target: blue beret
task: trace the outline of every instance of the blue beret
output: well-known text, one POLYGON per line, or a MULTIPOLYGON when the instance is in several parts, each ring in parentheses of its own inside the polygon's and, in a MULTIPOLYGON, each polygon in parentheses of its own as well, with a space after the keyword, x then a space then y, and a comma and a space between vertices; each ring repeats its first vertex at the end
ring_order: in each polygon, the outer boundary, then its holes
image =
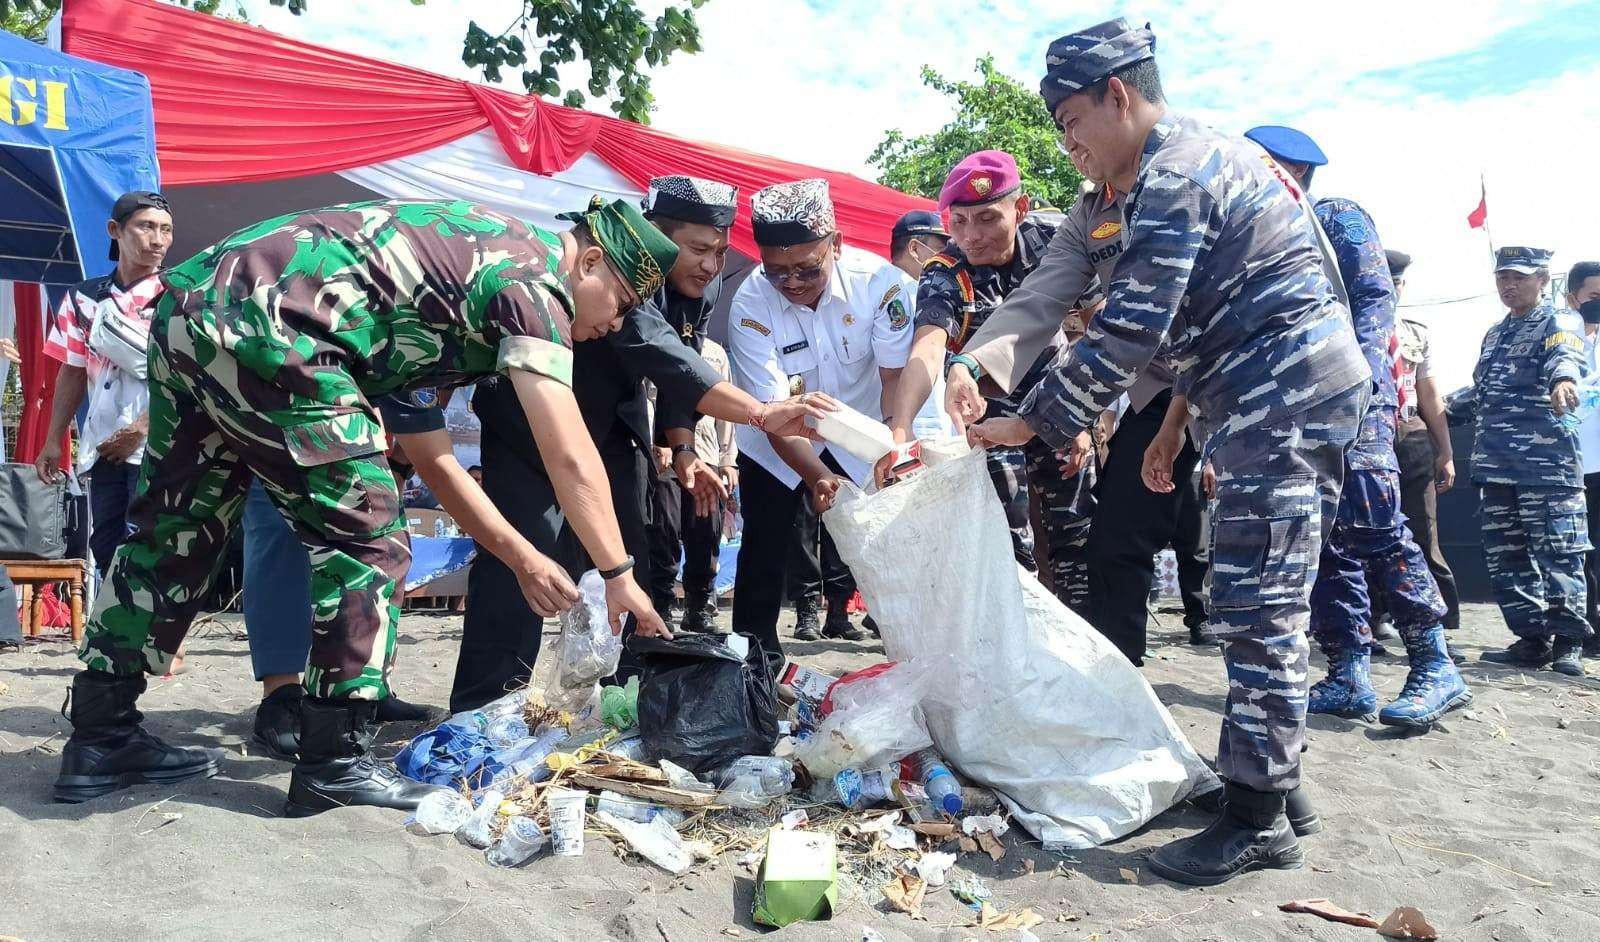
POLYGON ((1315 167, 1325 165, 1328 159, 1312 138, 1300 131, 1286 126, 1262 125, 1248 130, 1244 136, 1259 145, 1278 160, 1315 167))
POLYGON ((1551 250, 1519 246, 1504 246, 1496 251, 1495 271, 1509 270, 1532 274, 1548 269, 1553 255, 1551 250))
POLYGON ((1051 43, 1046 53, 1046 74, 1041 83, 1040 92, 1052 114, 1062 100, 1099 82, 1120 69, 1154 57, 1155 38, 1147 23, 1144 28, 1134 28, 1123 18, 1117 18, 1062 37, 1051 43))

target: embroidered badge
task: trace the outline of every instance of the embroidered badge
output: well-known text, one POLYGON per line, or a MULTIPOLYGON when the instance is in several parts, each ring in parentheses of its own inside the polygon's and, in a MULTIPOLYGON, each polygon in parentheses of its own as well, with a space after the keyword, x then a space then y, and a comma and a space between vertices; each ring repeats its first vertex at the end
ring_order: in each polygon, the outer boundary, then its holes
POLYGON ((1097 226, 1090 234, 1092 239, 1101 240, 1108 239, 1119 234, 1122 227, 1120 223, 1108 220, 1097 226))
POLYGON ((434 408, 438 402, 438 395, 436 389, 429 387, 414 389, 410 394, 411 404, 418 408, 427 409, 434 408))
POLYGON ((800 375, 790 376, 789 390, 791 396, 798 396, 802 394, 806 391, 806 383, 804 377, 800 375))
POLYGON ((752 319, 746 318, 741 320, 741 326, 748 328, 757 332, 764 336, 771 336, 771 330, 765 325, 752 319))
POLYGON ((901 292, 901 285, 895 284, 889 288, 880 301, 878 306, 881 308, 885 306, 901 292))
POLYGON ((903 330, 910 322, 903 302, 898 298, 890 302, 887 308, 890 328, 895 331, 903 330))

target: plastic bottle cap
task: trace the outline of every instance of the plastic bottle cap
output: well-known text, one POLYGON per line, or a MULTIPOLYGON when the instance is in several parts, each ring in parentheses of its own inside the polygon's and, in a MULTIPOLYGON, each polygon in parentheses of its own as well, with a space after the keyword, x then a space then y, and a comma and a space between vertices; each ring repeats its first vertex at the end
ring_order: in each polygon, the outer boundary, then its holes
POLYGON ((949 794, 944 796, 941 802, 944 812, 953 816, 960 815, 964 807, 964 803, 962 797, 957 794, 949 794))

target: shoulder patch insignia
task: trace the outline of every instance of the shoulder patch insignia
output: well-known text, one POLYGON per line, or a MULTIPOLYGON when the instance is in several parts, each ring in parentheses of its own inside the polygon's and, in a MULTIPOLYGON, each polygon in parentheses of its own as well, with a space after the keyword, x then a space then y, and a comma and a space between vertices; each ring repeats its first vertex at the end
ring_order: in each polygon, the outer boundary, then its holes
POLYGON ((1338 214, 1335 219, 1345 238, 1353 242, 1366 242, 1370 237, 1362 213, 1354 210, 1348 210, 1338 214))
POLYGON ((924 265, 925 270, 932 267, 949 268, 953 268, 960 263, 955 257, 947 254, 941 253, 930 258, 924 265))
POLYGON ((771 329, 765 325, 755 320, 749 318, 741 319, 741 326, 758 332, 764 336, 771 336, 771 329))
POLYGON ((430 409, 438 405, 438 394, 436 389, 431 387, 421 387, 413 390, 410 395, 411 404, 415 407, 423 409, 430 409))
POLYGON ((1559 345, 1564 345, 1581 351, 1584 341, 1578 336, 1563 329, 1552 334, 1545 340, 1544 348, 1548 350, 1559 345))
POLYGON ((889 288, 880 301, 878 307, 882 308, 888 305, 891 301, 895 299, 902 289, 901 285, 897 283, 889 288))
POLYGON ((1097 226, 1090 234, 1091 238, 1098 240, 1108 239, 1119 234, 1122 228, 1121 224, 1117 222, 1108 220, 1097 226))
POLYGON ((909 324, 909 318, 902 300, 897 298, 890 301, 887 307, 889 323, 891 330, 898 331, 902 330, 909 324))

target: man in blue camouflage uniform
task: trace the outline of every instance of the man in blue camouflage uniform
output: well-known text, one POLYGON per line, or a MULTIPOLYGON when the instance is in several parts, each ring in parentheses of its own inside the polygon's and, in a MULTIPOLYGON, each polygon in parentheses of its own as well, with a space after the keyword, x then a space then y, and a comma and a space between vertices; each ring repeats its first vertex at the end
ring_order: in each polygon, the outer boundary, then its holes
POLYGON ((1484 654, 1486 661, 1538 668, 1547 664, 1563 674, 1583 676, 1582 645, 1591 630, 1585 617, 1584 553, 1591 548, 1587 534, 1585 498, 1576 423, 1566 424, 1561 418, 1578 407, 1576 385, 1583 371, 1583 324, 1574 312, 1557 309, 1544 298, 1551 251, 1524 247, 1502 247, 1496 255, 1495 285, 1509 313, 1486 333, 1475 370, 1476 426, 1471 468, 1472 482, 1480 487, 1486 559, 1493 588, 1505 621, 1518 640, 1504 651, 1484 654))
MULTIPOLYGON (((1400 507, 1399 466, 1394 447, 1398 402, 1394 371, 1396 295, 1384 250, 1370 216, 1357 203, 1345 198, 1323 198, 1315 202, 1315 212, 1334 254, 1349 300, 1353 327, 1372 374, 1375 391, 1356 442, 1347 455, 1344 485, 1332 534, 1323 547, 1311 604, 1311 631, 1328 660, 1328 675, 1311 688, 1307 712, 1369 718, 1377 709, 1377 696, 1370 683, 1370 592, 1379 595, 1406 646, 1412 666, 1399 697, 1377 714, 1383 724, 1427 728, 1445 713, 1471 702, 1472 696, 1447 650, 1442 620, 1447 610, 1422 551, 1407 528, 1400 507)), ((1262 125, 1245 132, 1306 189, 1316 168, 1326 163, 1326 156, 1310 137, 1292 128, 1262 125)))
MULTIPOLYGON (((1030 206, 1015 159, 1003 151, 980 151, 966 157, 948 174, 940 198, 940 211, 949 210, 955 242, 926 262, 918 285, 912 356, 899 384, 890 425, 898 442, 913 437, 912 423, 942 372, 947 352, 959 351, 1004 299, 1041 264, 1057 228, 1026 217, 1030 206)), ((1036 572, 1035 535, 1030 518, 1030 492, 1038 494, 1048 556, 1051 588, 1058 598, 1081 616, 1088 617, 1088 571, 1084 556, 1093 504, 1093 462, 1083 461, 1064 475, 1061 460, 1045 442, 1035 439, 1021 448, 990 448, 987 457, 989 472, 1006 513, 1016 559, 1026 569, 1036 572)), ((1066 341, 1058 329, 1013 394, 988 400, 989 416, 1014 416, 1023 397, 1039 380, 1066 341)))
POLYGON ((1221 815, 1205 832, 1167 845, 1149 858, 1152 870, 1177 882, 1214 886, 1250 869, 1300 867, 1304 857, 1285 811, 1287 794, 1299 788, 1307 687, 1309 599, 1315 561, 1333 523, 1348 450, 1370 395, 1371 375, 1336 292, 1324 271, 1315 218, 1257 148, 1166 109, 1154 60, 1154 34, 1117 19, 1059 39, 1049 49, 1041 91, 1065 137, 1094 156, 1112 187, 1126 195, 1124 248, 1107 291, 1106 307, 1023 403, 1021 419, 992 419, 973 427, 974 438, 1014 446, 1037 434, 1054 448, 1076 450, 1075 438, 1137 378, 1167 339, 1164 354, 1177 372, 1173 410, 1146 455, 1145 481, 1159 493, 1172 490, 1171 463, 1182 447, 1186 413, 1205 428, 1203 452, 1216 469, 1216 498, 1212 515, 1211 629, 1222 645, 1230 689, 1216 765, 1226 783, 1221 815))

